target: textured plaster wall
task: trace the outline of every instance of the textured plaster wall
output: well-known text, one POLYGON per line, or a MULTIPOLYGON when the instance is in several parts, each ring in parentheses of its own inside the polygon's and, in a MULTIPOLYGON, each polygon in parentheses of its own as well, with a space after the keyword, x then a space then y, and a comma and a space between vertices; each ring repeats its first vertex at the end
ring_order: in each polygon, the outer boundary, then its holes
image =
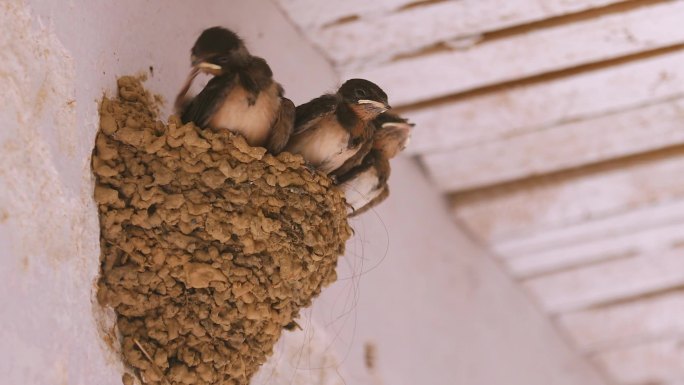
MULTIPOLYGON (((325 332, 333 336, 346 372, 348 383, 399 385, 427 384, 436 385, 597 385, 605 383, 563 340, 547 319, 497 265, 455 225, 442 198, 427 181, 421 169, 408 158, 394 160, 390 198, 376 210, 377 216, 370 214, 353 222, 358 234, 348 244, 350 251, 346 257, 354 272, 369 271, 358 281, 340 281, 323 294, 313 312, 313 319, 328 327, 325 332), (376 346, 376 371, 372 374, 366 369, 362 357, 367 341, 376 346), (344 312, 346 301, 355 302, 348 318, 344 312), (383 381, 367 381, 375 375, 383 381)), ((340 278, 350 277, 349 273, 341 272, 340 278)), ((344 263, 340 270, 349 270, 344 263)))
MULTIPOLYGON (((328 66, 269 1, 100 1, 0 0, 0 119, 0 326, 0 384, 120 384, 120 366, 98 335, 98 310, 92 301, 99 256, 96 210, 91 198, 92 184, 88 162, 97 126, 97 101, 104 92, 113 92, 116 76, 145 71, 151 76, 146 85, 171 101, 188 70, 188 50, 196 35, 206 26, 222 24, 239 30, 255 53, 268 57, 276 76, 296 103, 333 88, 337 78, 328 66)), ((510 281, 452 224, 441 201, 412 162, 404 158, 396 163, 390 200, 374 214, 354 222, 358 234, 349 244, 350 251, 341 264, 339 281, 300 319, 305 331, 287 334, 275 355, 258 376, 256 384, 517 384, 532 385, 599 384, 592 372, 573 356, 549 325, 510 281), (371 343, 377 352, 373 370, 364 365, 364 345, 371 343)))

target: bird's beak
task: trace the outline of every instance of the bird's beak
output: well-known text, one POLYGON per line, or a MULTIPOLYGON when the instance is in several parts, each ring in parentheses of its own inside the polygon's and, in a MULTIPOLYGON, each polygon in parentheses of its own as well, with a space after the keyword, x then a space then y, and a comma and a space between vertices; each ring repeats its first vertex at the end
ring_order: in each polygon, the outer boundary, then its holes
POLYGON ((204 61, 201 61, 194 65, 195 69, 204 73, 212 75, 220 75, 222 71, 222 67, 219 65, 212 63, 204 61))
POLYGON ((201 70, 206 71, 219 71, 223 68, 219 65, 207 62, 200 62, 195 66, 201 70))
POLYGON ((404 129, 408 130, 412 129, 415 125, 414 123, 392 122, 387 122, 382 124, 382 127, 385 128, 404 129))
POLYGON ((392 108, 388 104, 381 102, 380 102, 372 100, 362 99, 357 101, 358 104, 366 104, 370 105, 375 108, 384 112, 392 108))

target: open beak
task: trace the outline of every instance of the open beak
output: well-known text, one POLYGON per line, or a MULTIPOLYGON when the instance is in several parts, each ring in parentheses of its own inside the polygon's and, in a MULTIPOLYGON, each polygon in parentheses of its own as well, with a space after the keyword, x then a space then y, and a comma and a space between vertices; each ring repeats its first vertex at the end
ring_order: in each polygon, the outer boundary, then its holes
POLYGON ((371 106, 376 109, 381 110, 381 113, 386 111, 390 109, 391 108, 388 104, 372 100, 362 99, 357 101, 358 104, 366 104, 371 106))

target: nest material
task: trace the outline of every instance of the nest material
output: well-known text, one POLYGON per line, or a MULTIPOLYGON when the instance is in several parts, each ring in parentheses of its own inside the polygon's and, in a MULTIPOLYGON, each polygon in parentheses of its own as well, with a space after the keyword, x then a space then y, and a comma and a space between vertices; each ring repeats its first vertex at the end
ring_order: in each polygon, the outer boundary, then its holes
POLYGON ((101 123, 92 160, 96 180, 95 197, 99 208, 101 232, 101 277, 98 287, 98 300, 116 310, 118 328, 122 336, 122 351, 125 362, 137 370, 145 384, 245 384, 269 355, 283 328, 327 285, 336 280, 335 267, 350 234, 343 195, 333 187, 329 178, 306 168, 301 157, 286 153, 273 157, 263 149, 248 146, 243 138, 224 130, 200 129, 191 124, 182 125, 176 117, 171 117, 167 126, 158 120, 154 104, 138 79, 125 76, 118 81, 119 95, 116 100, 104 99, 101 104, 101 123))

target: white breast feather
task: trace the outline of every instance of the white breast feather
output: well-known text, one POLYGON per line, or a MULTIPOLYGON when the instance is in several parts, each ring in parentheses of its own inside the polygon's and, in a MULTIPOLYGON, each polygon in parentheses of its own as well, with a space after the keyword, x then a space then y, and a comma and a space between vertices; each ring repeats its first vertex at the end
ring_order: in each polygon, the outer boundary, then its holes
POLYGON ((355 210, 357 210, 364 206, 380 194, 383 190, 378 188, 378 183, 379 179, 377 170, 373 167, 372 167, 367 170, 359 174, 353 179, 342 184, 342 188, 345 194, 346 200, 355 210))
POLYGON ((293 141, 288 150, 292 152, 300 154, 311 164, 320 170, 325 173, 329 173, 340 167, 344 162, 355 154, 359 148, 348 148, 349 132, 339 125, 335 117, 331 116, 324 119, 315 126, 306 131, 298 137, 293 138, 293 141))

